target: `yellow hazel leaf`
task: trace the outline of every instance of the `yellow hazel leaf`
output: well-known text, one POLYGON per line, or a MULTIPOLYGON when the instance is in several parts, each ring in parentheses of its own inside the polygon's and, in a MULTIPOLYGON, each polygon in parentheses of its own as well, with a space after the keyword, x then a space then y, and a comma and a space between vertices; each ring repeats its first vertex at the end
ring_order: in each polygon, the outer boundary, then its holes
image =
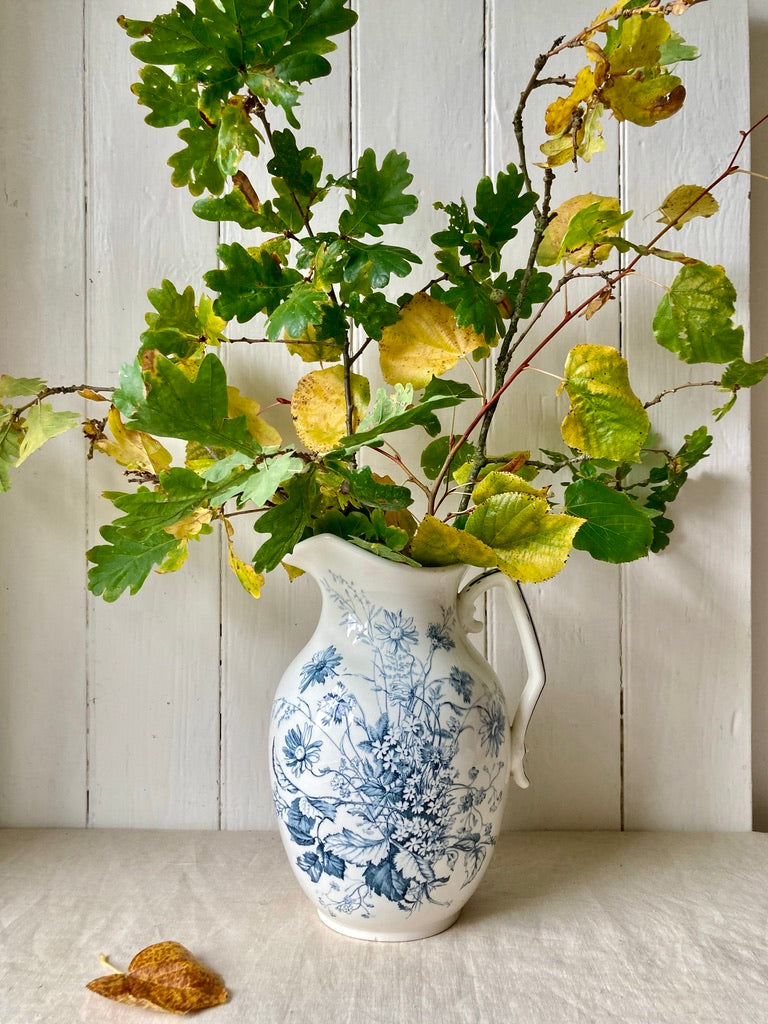
POLYGON ((698 217, 709 217, 715 214, 719 209, 719 205, 714 197, 703 188, 696 185, 681 185, 674 189, 665 199, 659 208, 661 216, 658 223, 672 225, 676 230, 680 230, 682 226, 691 220, 698 217))
MULTIPOLYGON (((291 399, 291 412, 297 435, 307 448, 316 452, 325 452, 331 450, 341 438, 347 435, 345 387, 343 366, 337 365, 323 369, 313 371, 300 379, 291 399)), ((370 387, 367 378, 352 373, 351 384, 353 411, 353 433, 364 416, 370 401, 370 387)))
POLYGON ((229 995, 220 976, 202 963, 182 945, 175 942, 165 941, 146 947, 133 958, 126 973, 117 973, 95 979, 87 984, 87 989, 112 1000, 149 1009, 181 1014, 204 1009, 225 1003, 229 995))
POLYGON ((281 436, 273 427, 263 420, 259 414, 261 406, 254 400, 242 395, 236 387, 227 386, 228 402, 228 417, 232 419, 245 415, 247 430, 263 448, 276 447, 281 444, 281 436))
POLYGON ((382 373, 388 384, 410 384, 415 388, 425 387, 434 376, 439 376, 454 367, 461 358, 486 345, 485 339, 470 327, 459 328, 453 311, 443 303, 422 292, 415 295, 400 311, 400 318, 396 323, 384 328, 379 346, 382 373))
POLYGON ((430 515, 426 515, 419 525, 411 545, 411 557, 424 566, 440 566, 464 563, 484 567, 492 567, 496 565, 496 557, 493 551, 481 540, 430 515))

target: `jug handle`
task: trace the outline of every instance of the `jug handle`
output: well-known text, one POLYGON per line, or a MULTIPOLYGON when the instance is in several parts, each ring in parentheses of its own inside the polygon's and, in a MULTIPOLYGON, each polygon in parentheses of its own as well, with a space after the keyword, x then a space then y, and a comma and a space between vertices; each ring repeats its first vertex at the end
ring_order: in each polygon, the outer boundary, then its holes
POLYGON ((540 645, 533 621, 519 585, 497 569, 493 569, 478 576, 463 587, 458 596, 457 609, 460 626, 468 632, 478 632, 484 624, 475 617, 474 608, 476 599, 493 587, 500 586, 504 592, 519 634, 528 673, 528 677, 514 715, 511 727, 511 775, 519 788, 526 788, 530 785, 524 767, 526 733, 530 720, 546 681, 546 673, 540 645))

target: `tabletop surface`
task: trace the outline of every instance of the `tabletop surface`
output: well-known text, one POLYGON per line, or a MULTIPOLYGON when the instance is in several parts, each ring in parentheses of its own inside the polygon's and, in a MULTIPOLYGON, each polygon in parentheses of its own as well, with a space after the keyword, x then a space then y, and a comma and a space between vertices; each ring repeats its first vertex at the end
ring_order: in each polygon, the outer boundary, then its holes
POLYGON ((203 1012, 213 1024, 540 1024, 668 1024, 764 1024, 768 1019, 768 835, 664 833, 508 833, 503 835, 481 886, 450 931, 423 941, 385 944, 347 939, 324 927, 297 886, 274 833, 0 829, 0 1024, 127 1024, 162 1019, 155 1012, 111 1002, 85 989, 86 982, 104 973, 98 958, 102 952, 121 968, 143 947, 165 939, 180 942, 223 976, 230 993, 229 1003, 203 1012))

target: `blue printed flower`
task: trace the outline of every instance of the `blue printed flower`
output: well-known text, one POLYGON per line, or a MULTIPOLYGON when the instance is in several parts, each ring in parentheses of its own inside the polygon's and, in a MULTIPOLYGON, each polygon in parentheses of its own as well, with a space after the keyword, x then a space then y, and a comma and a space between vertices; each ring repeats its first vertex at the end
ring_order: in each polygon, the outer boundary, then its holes
POLYGON ((335 647, 331 645, 324 650, 315 654, 301 669, 300 692, 303 692, 311 685, 324 683, 329 676, 335 676, 337 667, 342 663, 342 658, 338 653, 335 647))
POLYGON ((402 611, 392 612, 384 610, 386 624, 376 624, 376 632, 385 644, 390 655, 394 655, 401 651, 405 651, 407 645, 418 643, 418 632, 414 627, 413 618, 404 618, 402 611))
POLYGON ((437 649, 450 650, 454 648, 455 644, 445 624, 435 623, 431 623, 427 629, 427 637, 430 639, 433 650, 437 649))
POLYGON ((311 741, 312 729, 308 724, 302 732, 298 727, 291 728, 286 735, 283 750, 288 767, 297 775, 303 773, 305 769, 316 763, 320 757, 321 741, 311 741))
POLYGON ((455 666, 450 670, 449 681, 458 694, 462 697, 463 701, 467 703, 470 701, 472 689, 474 685, 474 681, 469 673, 455 666))
POLYGON ((480 708, 481 718, 479 733, 483 749, 493 757, 497 757, 503 742, 506 726, 506 717, 503 708, 499 702, 495 702, 488 708, 480 708))
POLYGON ((353 708, 356 702, 355 697, 349 693, 343 684, 339 684, 336 688, 323 696, 318 703, 318 709, 322 714, 322 722, 325 726, 342 723, 353 708))

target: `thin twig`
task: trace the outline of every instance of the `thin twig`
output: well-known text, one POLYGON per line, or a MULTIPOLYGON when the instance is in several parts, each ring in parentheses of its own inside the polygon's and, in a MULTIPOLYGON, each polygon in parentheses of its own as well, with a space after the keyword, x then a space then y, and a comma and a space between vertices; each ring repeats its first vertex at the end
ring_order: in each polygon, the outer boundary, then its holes
POLYGON ((656 397, 644 403, 644 408, 648 408, 661 402, 663 398, 668 395, 673 394, 681 390, 694 387, 719 386, 721 382, 717 380, 705 381, 689 382, 668 388, 659 393, 656 397))

